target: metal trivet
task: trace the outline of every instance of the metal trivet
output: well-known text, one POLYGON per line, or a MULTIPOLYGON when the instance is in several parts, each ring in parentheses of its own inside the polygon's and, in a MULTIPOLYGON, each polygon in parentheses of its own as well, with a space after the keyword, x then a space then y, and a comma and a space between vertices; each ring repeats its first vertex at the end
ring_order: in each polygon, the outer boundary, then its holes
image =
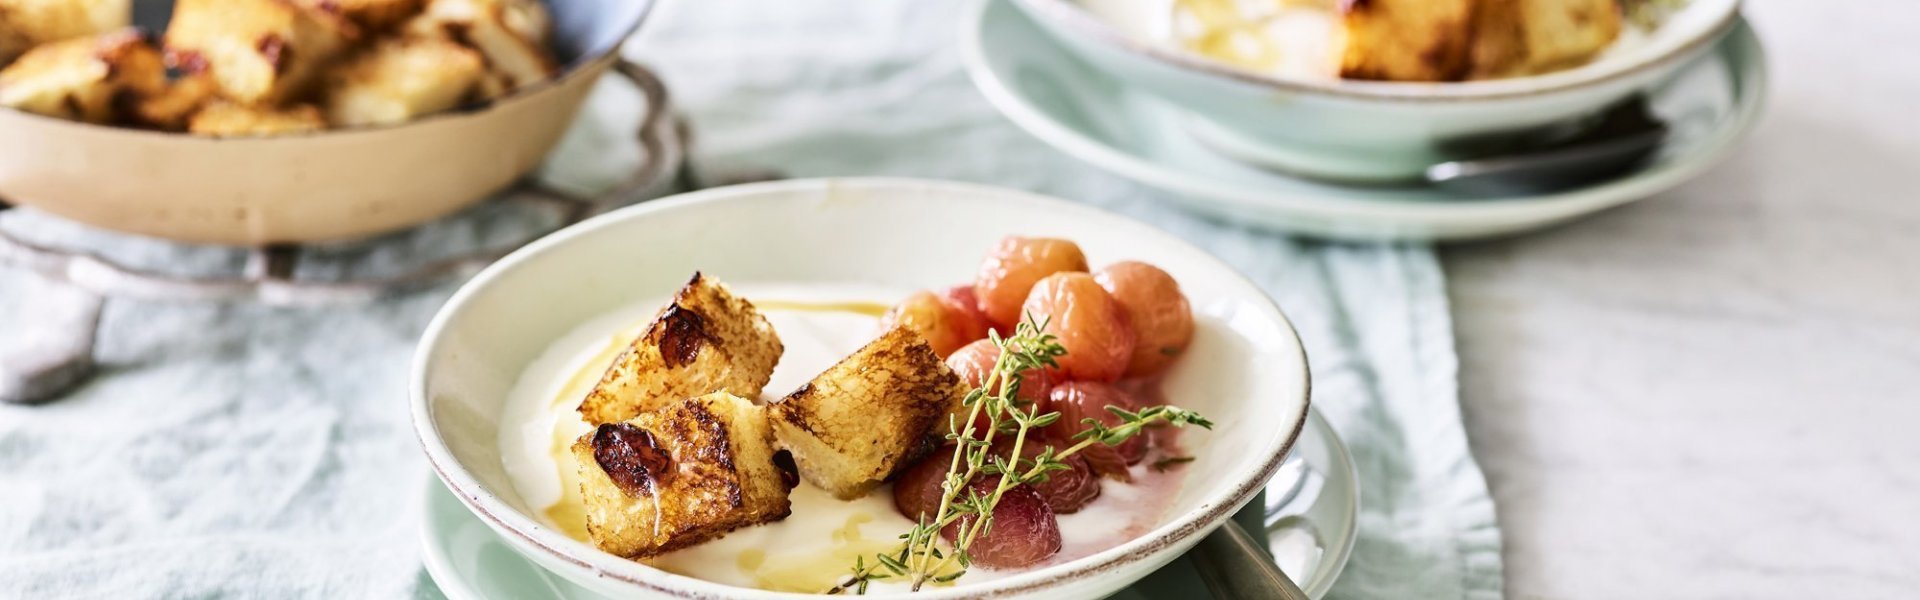
MULTIPOLYGON (((271 245, 247 249, 244 265, 233 274, 209 276, 169 272, 157 266, 135 264, 84 248, 68 248, 26 238, 0 226, 0 265, 22 269, 76 291, 81 298, 58 339, 21 340, 0 349, 0 403, 37 403, 55 400, 88 379, 94 370, 94 347, 105 302, 110 298, 193 301, 239 301, 300 306, 365 302, 472 274, 523 245, 553 231, 642 198, 697 184, 686 159, 692 139, 684 121, 672 115, 666 88, 652 72, 636 64, 620 60, 613 69, 638 87, 647 108, 636 131, 642 161, 622 183, 600 194, 574 194, 529 177, 482 205, 412 230, 344 244, 271 245), (301 275, 302 266, 344 256, 347 261, 385 245, 406 244, 406 237, 427 228, 448 226, 461 221, 477 221, 470 228, 483 232, 508 212, 523 224, 529 214, 540 223, 502 243, 479 243, 473 249, 412 264, 397 272, 321 277, 301 275)), ((228 248, 179 244, 178 249, 227 253, 228 248)), ((20 211, 0 200, 0 224, 20 211)))

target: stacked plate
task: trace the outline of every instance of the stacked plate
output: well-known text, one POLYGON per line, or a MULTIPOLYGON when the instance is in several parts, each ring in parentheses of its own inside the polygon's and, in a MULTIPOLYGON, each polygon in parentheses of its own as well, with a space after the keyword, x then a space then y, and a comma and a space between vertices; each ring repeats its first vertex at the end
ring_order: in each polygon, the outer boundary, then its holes
POLYGON ((1373 240, 1451 240, 1493 237, 1548 227, 1658 194, 1715 165, 1750 128, 1763 105, 1767 72, 1763 51, 1732 0, 1694 0, 1624 51, 1611 50, 1590 65, 1546 75, 1459 83, 1421 83, 1326 80, 1258 74, 1219 65, 1152 39, 1149 26, 1125 27, 1067 0, 986 0, 962 30, 963 59, 979 88, 1008 118, 1044 141, 1095 166, 1173 192, 1187 207, 1237 222, 1325 237, 1373 240), (1554 127, 1637 97, 1668 132, 1645 162, 1625 173, 1567 188, 1499 193, 1409 182, 1449 156, 1434 149, 1456 139, 1554 127))

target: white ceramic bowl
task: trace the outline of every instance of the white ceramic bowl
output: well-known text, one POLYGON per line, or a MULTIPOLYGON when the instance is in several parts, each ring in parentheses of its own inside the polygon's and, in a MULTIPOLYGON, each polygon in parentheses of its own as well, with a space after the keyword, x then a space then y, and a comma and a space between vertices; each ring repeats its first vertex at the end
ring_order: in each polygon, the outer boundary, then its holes
MULTIPOLYGON (((1737 22, 1739 0, 1692 0, 1637 43, 1612 49, 1595 61, 1576 68, 1533 76, 1481 81, 1429 83, 1350 80, 1262 74, 1235 68, 1152 39, 1151 27, 1128 20, 1099 18, 1074 0, 1012 0, 1072 53, 1123 81, 1162 98, 1193 116, 1190 131, 1223 153, 1253 163, 1320 178, 1367 181, 1415 178, 1429 165, 1452 158, 1435 149, 1444 140, 1530 128, 1587 115, 1668 79, 1690 60, 1702 55, 1737 22)), ((1167 4, 1170 0, 1136 0, 1152 7, 1167 4)))
POLYGON ((1257 494, 1298 435, 1307 407, 1308 375, 1304 353, 1290 324, 1263 291, 1206 253, 1146 225, 1077 204, 1014 191, 971 185, 899 179, 822 179, 719 188, 648 202, 565 229, 512 254, 474 278, 447 303, 430 325, 416 354, 410 400, 415 428, 433 470, 464 504, 529 559, 580 585, 614 596, 772 598, 805 597, 733 587, 676 575, 605 553, 539 523, 507 479, 496 441, 503 402, 524 367, 563 334, 590 319, 647 298, 665 297, 697 269, 737 284, 772 283, 877 284, 908 289, 941 286, 969 277, 983 253, 1004 235, 1056 235, 1077 241, 1097 264, 1126 259, 1149 260, 1175 276, 1194 305, 1200 324, 1193 347, 1166 380, 1167 397, 1214 420, 1217 427, 1181 436, 1194 457, 1185 483, 1158 527, 1123 545, 1073 561, 981 583, 924 591, 911 598, 1013 597, 1096 598, 1112 593, 1177 557, 1257 494))

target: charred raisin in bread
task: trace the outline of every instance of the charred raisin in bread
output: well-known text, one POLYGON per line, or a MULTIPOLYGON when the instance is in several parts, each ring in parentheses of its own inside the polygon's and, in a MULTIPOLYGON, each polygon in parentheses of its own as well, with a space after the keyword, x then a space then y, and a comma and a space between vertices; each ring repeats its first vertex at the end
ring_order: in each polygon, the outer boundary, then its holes
POLYGON ((623 421, 661 405, 722 390, 746 398, 757 398, 769 379, 784 349, 771 324, 746 300, 735 296, 718 280, 696 273, 647 329, 619 355, 577 409, 589 424, 623 421))
POLYGON ((784 519, 790 513, 789 492, 798 480, 784 456, 777 456, 764 407, 730 394, 719 392, 670 404, 623 422, 603 423, 576 441, 571 448, 578 464, 588 532, 595 545, 608 552, 630 558, 646 557, 712 540, 738 528, 784 519))

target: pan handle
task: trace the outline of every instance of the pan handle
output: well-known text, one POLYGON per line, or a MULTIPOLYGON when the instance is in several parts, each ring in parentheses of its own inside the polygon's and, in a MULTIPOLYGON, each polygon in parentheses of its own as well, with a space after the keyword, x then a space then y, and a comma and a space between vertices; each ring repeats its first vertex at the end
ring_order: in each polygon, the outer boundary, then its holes
POLYGON ((611 72, 628 80, 641 93, 645 108, 635 135, 641 151, 642 162, 620 184, 598 194, 587 196, 557 188, 534 177, 523 180, 516 191, 528 194, 542 200, 567 203, 569 207, 563 226, 622 206, 664 186, 683 168, 691 151, 691 133, 683 121, 674 117, 667 88, 650 69, 623 57, 616 57, 611 72))
MULTIPOLYGON (((159 300, 246 301, 272 305, 320 305, 366 301, 471 274, 529 242, 557 229, 634 201, 648 193, 661 189, 684 168, 690 135, 683 121, 674 116, 666 88, 649 69, 618 57, 611 69, 634 84, 644 97, 645 111, 635 135, 641 148, 641 162, 622 183, 602 193, 588 196, 561 190, 529 178, 502 194, 507 201, 534 202, 558 208, 559 218, 553 229, 543 229, 501 246, 478 248, 465 254, 423 264, 397 275, 341 281, 303 280, 293 277, 301 248, 290 244, 252 248, 247 270, 231 276, 196 277, 137 268, 79 248, 64 248, 29 241, 0 228, 0 268, 20 268, 83 293, 83 308, 71 327, 58 328, 66 337, 28 346, 16 343, 0 345, 0 403, 37 403, 58 399, 93 374, 92 344, 98 333, 100 308, 107 299, 120 297, 159 300)), ((13 207, 0 200, 0 214, 13 207)))

